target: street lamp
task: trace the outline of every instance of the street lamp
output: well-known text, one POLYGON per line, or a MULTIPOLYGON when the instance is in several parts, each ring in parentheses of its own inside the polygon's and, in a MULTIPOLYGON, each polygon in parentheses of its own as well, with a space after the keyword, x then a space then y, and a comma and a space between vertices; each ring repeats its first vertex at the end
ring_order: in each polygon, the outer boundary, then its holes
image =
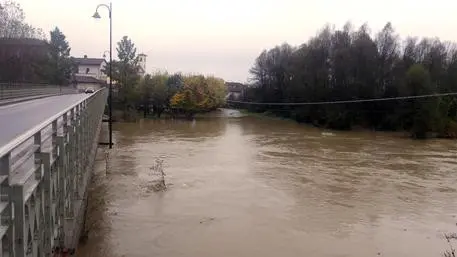
POLYGON ((109 77, 110 75, 109 88, 108 102, 109 108, 109 122, 108 120, 109 128, 109 149, 113 148, 112 147, 112 104, 112 53, 112 4, 110 1, 109 5, 105 4, 100 4, 96 7, 96 11, 92 17, 96 19, 100 19, 101 17, 99 13, 98 14, 98 9, 103 6, 107 8, 109 12, 110 28, 110 48, 109 52, 110 58, 110 72, 109 77))

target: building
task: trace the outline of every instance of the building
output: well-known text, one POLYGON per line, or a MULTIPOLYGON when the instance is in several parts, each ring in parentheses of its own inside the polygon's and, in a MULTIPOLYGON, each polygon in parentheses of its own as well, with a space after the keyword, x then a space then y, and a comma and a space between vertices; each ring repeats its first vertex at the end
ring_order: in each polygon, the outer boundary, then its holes
POLYGON ((106 87, 106 81, 96 79, 96 78, 88 76, 85 76, 75 75, 74 80, 75 85, 76 83, 76 88, 81 92, 88 88, 92 88, 95 90, 97 90, 103 87, 106 87))
MULTIPOLYGON (((88 58, 86 54, 83 58, 74 58, 75 62, 77 66, 77 71, 74 77, 74 82, 77 88, 82 91, 87 88, 90 87, 97 89, 109 83, 109 79, 107 75, 103 72, 107 64, 104 58, 88 58)), ((138 75, 143 76, 146 74, 146 57, 148 56, 142 53, 138 55, 138 75)), ((114 80, 112 84, 116 84, 114 80)))
POLYGON ((86 54, 83 58, 74 58, 75 62, 77 66, 77 71, 74 77, 74 82, 78 90, 83 91, 87 88, 92 88, 96 90, 106 85, 107 81, 107 77, 104 73, 103 70, 108 63, 102 58, 88 58, 86 54))
POLYGON ((240 100, 243 92, 246 86, 241 83, 233 82, 227 82, 225 83, 227 91, 226 99, 229 100, 236 101, 240 100))
POLYGON ((102 58, 88 58, 86 54, 83 58, 74 58, 75 62, 76 63, 78 68, 77 71, 76 75, 81 76, 87 76, 95 78, 101 80, 106 81, 107 77, 102 71, 108 63, 102 58))
POLYGON ((142 53, 138 55, 138 61, 139 69, 138 74, 143 77, 146 73, 146 59, 147 55, 142 53))
POLYGON ((46 41, 37 39, 28 39, 4 38, 0 38, 0 82, 23 82, 42 83, 46 83, 49 78, 45 74, 46 67, 42 63, 46 63, 50 50, 46 41))

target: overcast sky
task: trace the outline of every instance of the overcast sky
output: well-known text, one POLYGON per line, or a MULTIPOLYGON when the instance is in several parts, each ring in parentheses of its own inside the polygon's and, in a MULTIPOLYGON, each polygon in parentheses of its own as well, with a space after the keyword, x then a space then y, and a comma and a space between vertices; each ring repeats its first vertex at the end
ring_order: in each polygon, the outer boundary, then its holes
MULTIPOLYGON (((295 45, 305 42, 328 22, 341 28, 348 19, 357 27, 367 21, 374 33, 382 28, 386 22, 391 21, 396 30, 403 38, 408 35, 415 36, 439 37, 444 40, 457 41, 457 1, 453 0, 416 1, 410 0, 387 0, 381 1, 359 0, 179 0, 113 0, 113 48, 122 36, 127 35, 133 40, 139 51, 148 55, 147 66, 148 73, 158 69, 175 72, 212 74, 229 81, 245 82, 249 75, 248 71, 256 58, 262 50, 286 42, 295 45)), ((24 9, 27 22, 46 31, 52 30, 56 25, 64 32, 72 48, 72 56, 101 57, 103 52, 109 49, 109 23, 106 9, 100 9, 101 20, 95 20, 91 18, 97 4, 104 3, 94 0, 16 0, 24 9)))

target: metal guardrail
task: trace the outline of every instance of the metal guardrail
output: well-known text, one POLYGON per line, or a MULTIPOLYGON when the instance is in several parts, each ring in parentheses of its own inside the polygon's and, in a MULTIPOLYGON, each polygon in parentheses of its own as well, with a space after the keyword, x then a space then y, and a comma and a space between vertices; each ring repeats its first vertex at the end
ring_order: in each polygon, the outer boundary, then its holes
POLYGON ((47 85, 43 84, 22 84, 0 83, 0 100, 6 100, 10 99, 28 97, 32 96, 49 95, 70 94, 77 93, 76 89, 70 86, 47 85))
POLYGON ((0 256, 16 257, 35 256, 50 256, 58 249, 76 249, 84 217, 85 201, 87 197, 87 188, 96 153, 104 108, 108 93, 106 89, 101 89, 87 98, 64 110, 33 128, 6 145, 0 147, 0 256))

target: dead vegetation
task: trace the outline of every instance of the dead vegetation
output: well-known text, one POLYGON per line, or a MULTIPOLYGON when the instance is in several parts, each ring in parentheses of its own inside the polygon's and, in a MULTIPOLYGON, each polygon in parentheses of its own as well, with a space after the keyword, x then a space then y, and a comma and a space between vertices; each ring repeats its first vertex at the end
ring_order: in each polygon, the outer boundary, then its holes
POLYGON ((165 181, 165 176, 166 176, 163 169, 163 160, 157 158, 155 162, 150 169, 151 174, 152 178, 152 184, 151 186, 152 188, 155 192, 164 191, 168 188, 167 187, 165 181))
POLYGON ((457 240, 457 233, 448 233, 444 235, 444 236, 448 243, 450 249, 445 251, 443 255, 445 257, 456 257, 456 251, 452 244, 453 239, 454 240, 457 240))

